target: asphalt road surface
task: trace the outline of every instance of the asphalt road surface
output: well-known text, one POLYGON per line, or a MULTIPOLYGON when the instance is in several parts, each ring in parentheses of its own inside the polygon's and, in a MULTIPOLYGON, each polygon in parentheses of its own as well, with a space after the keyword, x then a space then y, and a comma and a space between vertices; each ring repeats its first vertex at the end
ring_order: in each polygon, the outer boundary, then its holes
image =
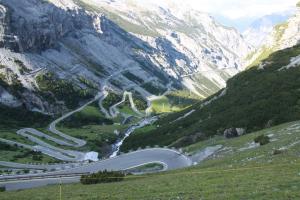
POLYGON ((190 158, 174 150, 169 149, 157 148, 147 149, 125 154, 112 158, 96 162, 70 169, 59 171, 38 174, 18 175, 4 176, 0 177, 0 186, 5 186, 7 190, 13 190, 24 189, 28 188, 39 187, 51 184, 58 184, 60 180, 65 183, 74 183, 79 182, 79 176, 67 177, 63 177, 77 173, 91 173, 101 171, 103 170, 116 171, 124 170, 145 164, 150 163, 161 163, 165 166, 164 170, 172 170, 187 167, 192 165, 192 162, 190 158), (18 179, 16 180, 10 180, 6 181, 8 177, 18 179), (23 178, 30 178, 30 180, 20 180, 23 178), (50 176, 54 176, 51 178, 46 177, 44 179, 43 176, 50 176), (59 176, 62 176, 61 180, 59 176))

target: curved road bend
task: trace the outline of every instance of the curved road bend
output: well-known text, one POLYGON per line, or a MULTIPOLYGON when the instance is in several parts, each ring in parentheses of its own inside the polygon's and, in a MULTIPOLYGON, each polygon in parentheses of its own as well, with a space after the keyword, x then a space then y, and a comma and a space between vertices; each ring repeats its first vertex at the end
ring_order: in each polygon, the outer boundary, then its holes
MULTIPOLYGON (((60 181, 58 177, 39 179, 33 179, 36 177, 47 175, 47 176, 51 175, 55 176, 72 174, 77 173, 90 173, 97 172, 102 170, 117 171, 124 170, 148 163, 153 163, 157 162, 165 164, 165 170, 172 170, 187 167, 192 165, 192 162, 190 158, 174 150, 159 148, 154 148, 152 149, 147 149, 129 153, 125 154, 112 158, 96 162, 75 168, 47 173, 22 175, 6 176, 0 177, 0 186, 5 186, 7 190, 14 190, 30 188, 43 186, 51 184, 56 184, 60 181), (32 178, 31 180, 9 181, 3 182, 7 177, 16 178, 32 178)), ((76 176, 74 177, 62 177, 62 182, 67 183, 73 183, 79 181, 80 177, 76 176)))
POLYGON ((139 116, 143 116, 143 114, 137 109, 133 100, 132 93, 130 92, 125 91, 123 94, 122 100, 119 102, 111 106, 109 109, 110 114, 112 117, 113 118, 117 117, 117 116, 119 112, 117 108, 118 106, 122 104, 126 101, 126 99, 127 95, 130 103, 130 105, 131 109, 139 116))
POLYGON ((67 140, 71 141, 75 143, 74 147, 80 147, 85 145, 86 143, 86 141, 67 135, 56 129, 56 124, 57 124, 61 121, 67 118, 75 113, 80 111, 82 110, 88 105, 92 103, 97 100, 103 96, 103 94, 101 91, 96 97, 79 108, 73 111, 68 113, 57 119, 50 124, 49 129, 52 133, 54 133, 67 140))

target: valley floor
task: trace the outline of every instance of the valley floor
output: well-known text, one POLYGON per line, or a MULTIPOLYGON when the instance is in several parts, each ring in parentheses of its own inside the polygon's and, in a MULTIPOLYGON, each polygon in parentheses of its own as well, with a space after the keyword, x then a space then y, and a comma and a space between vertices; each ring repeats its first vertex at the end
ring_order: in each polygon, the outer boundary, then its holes
MULTIPOLYGON (((218 137, 198 143, 187 148, 184 150, 192 154, 204 152, 208 149, 217 145, 223 146, 213 155, 199 164, 189 168, 156 174, 145 175, 141 176, 128 176, 124 182, 93 185, 70 184, 62 186, 62 199, 69 199, 137 199, 234 199, 300 199, 300 179, 300 121, 281 125, 254 133, 231 139, 225 139, 222 137, 218 137), (265 145, 261 146, 253 144, 253 139, 260 135, 268 135, 271 142, 265 145)), ((1 199, 59 199, 59 185, 14 192, 7 192, 1 193, 1 199)))

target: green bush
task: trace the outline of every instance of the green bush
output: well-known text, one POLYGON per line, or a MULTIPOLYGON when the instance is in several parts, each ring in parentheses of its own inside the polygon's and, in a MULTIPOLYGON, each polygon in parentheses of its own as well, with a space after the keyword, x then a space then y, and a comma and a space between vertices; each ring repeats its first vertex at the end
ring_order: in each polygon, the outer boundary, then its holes
POLYGON ((10 145, 0 141, 0 150, 5 151, 17 151, 18 149, 18 147, 13 145, 10 145))
POLYGON ((137 109, 143 111, 141 110, 146 110, 148 106, 147 102, 141 97, 137 96, 134 96, 133 99, 135 105, 137 109))
POLYGON ((0 188, 0 192, 2 192, 6 191, 6 188, 1 186, 0 188))
POLYGON ((122 96, 114 93, 112 92, 111 91, 103 101, 102 103, 104 108, 108 110, 111 106, 121 101, 122 100, 122 96))
POLYGON ((104 171, 100 171, 100 172, 87 175, 82 175, 80 179, 80 182, 83 184, 95 184, 104 183, 115 182, 119 182, 123 180, 125 176, 125 174, 121 172, 106 171, 106 170, 104 171))
POLYGON ((269 137, 264 135, 259 135, 261 136, 256 137, 254 140, 255 143, 259 143, 262 147, 262 145, 266 145, 266 144, 270 143, 270 138, 269 137))
POLYGON ((272 154, 274 155, 278 155, 284 153, 284 150, 276 149, 274 150, 273 150, 272 154))

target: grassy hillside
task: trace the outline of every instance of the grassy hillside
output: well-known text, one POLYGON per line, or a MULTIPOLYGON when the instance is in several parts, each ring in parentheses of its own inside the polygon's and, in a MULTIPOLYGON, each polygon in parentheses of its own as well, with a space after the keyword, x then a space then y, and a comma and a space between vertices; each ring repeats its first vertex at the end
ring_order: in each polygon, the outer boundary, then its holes
MULTIPOLYGON (((299 142, 300 122, 297 121, 232 139, 225 139, 220 137, 216 137, 193 145, 185 149, 189 152, 196 152, 215 145, 222 145, 222 148, 213 156, 199 164, 190 168, 156 174, 137 176, 129 176, 124 182, 93 185, 88 185, 74 184, 62 186, 62 198, 78 200, 84 199, 128 199, 132 200, 155 199, 204 199, 208 200, 223 199, 237 200, 244 199, 272 199, 276 200, 287 199, 299 199, 300 179, 299 169, 300 165, 300 159, 299 155, 300 147, 299 142), (267 135, 271 138, 271 142, 263 146, 256 146, 251 148, 251 144, 256 137, 263 134, 267 135)), ((1 193, 1 199, 5 200, 12 199, 32 200, 39 199, 59 199, 59 185, 21 191, 7 192, 1 193)))
POLYGON ((210 137, 216 135, 222 135, 225 129, 232 128, 244 128, 249 132, 259 130, 269 126, 300 119, 300 77, 300 67, 295 67, 284 70, 279 70, 280 68, 289 64, 291 58, 300 55, 300 45, 295 47, 277 52, 272 54, 264 61, 266 64, 263 69, 258 69, 258 66, 252 68, 235 76, 229 80, 226 89, 205 100, 208 105, 204 106, 202 103, 198 103, 191 107, 183 111, 173 114, 161 119, 155 124, 158 128, 142 134, 133 134, 126 139, 122 150, 125 151, 151 145, 171 146, 182 147, 210 137), (192 114, 180 120, 174 121, 193 110, 195 110, 192 114), (211 103, 207 103, 212 99, 211 103))
POLYGON ((97 102, 94 103, 85 107, 83 110, 72 115, 63 121, 62 124, 64 126, 72 128, 77 128, 86 125, 92 125, 113 124, 113 121, 109 119, 105 118, 101 112, 97 102))
MULTIPOLYGON (((11 140, 31 145, 35 144, 31 142, 25 138, 16 134, 16 131, 21 128, 28 127, 43 127, 47 125, 51 120, 51 116, 46 116, 36 112, 31 112, 22 107, 16 108, 11 108, 1 105, 0 106, 0 138, 11 140)), ((41 155, 31 151, 26 149, 20 148, 15 148, 17 147, 7 145, 3 143, 0 143, 0 155, 1 161, 10 161, 23 163, 30 162, 46 163, 49 162, 56 162, 58 161, 46 155, 41 155)))

